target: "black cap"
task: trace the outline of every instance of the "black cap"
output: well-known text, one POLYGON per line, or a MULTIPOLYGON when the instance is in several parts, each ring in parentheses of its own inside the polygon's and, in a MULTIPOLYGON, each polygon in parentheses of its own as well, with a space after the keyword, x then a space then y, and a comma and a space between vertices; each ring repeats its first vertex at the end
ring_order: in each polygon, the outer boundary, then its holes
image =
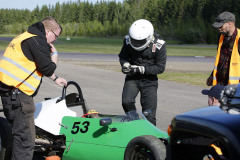
POLYGON ((206 89, 202 90, 202 94, 204 95, 208 95, 215 98, 219 100, 220 98, 221 93, 225 86, 218 84, 214 86, 209 90, 206 89))
POLYGON ((214 23, 211 25, 214 27, 219 28, 223 26, 223 24, 232 21, 230 22, 234 22, 236 21, 235 19, 235 15, 232 13, 226 11, 222 13, 216 18, 216 19, 214 23))

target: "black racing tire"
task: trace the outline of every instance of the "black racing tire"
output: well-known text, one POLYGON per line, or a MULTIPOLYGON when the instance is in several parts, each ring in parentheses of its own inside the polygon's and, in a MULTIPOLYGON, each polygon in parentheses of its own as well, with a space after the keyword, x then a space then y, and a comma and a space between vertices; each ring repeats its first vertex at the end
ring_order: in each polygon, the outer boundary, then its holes
POLYGON ((149 135, 143 135, 145 136, 140 136, 135 138, 131 140, 127 146, 125 151, 124 160, 165 160, 166 156, 166 147, 164 143, 159 139, 156 137, 149 135))
POLYGON ((12 136, 12 128, 11 124, 7 121, 8 120, 2 117, 0 117, 0 160, 11 160, 12 147, 12 143, 13 139, 12 136))

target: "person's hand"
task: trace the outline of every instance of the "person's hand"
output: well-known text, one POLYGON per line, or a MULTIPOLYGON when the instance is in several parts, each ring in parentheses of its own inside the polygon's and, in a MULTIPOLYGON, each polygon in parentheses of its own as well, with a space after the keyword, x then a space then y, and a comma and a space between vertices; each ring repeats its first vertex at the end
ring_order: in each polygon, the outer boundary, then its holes
POLYGON ((58 53, 56 49, 52 43, 50 43, 51 49, 51 58, 53 62, 57 65, 58 61, 58 53))
POLYGON ((145 72, 145 67, 143 66, 131 65, 130 70, 131 68, 130 73, 135 74, 144 74, 145 72))
POLYGON ((57 52, 57 50, 53 44, 52 43, 48 44, 51 46, 51 53, 57 52))
POLYGON ((127 62, 123 64, 122 68, 122 72, 125 74, 129 73, 130 71, 130 64, 127 62))
POLYGON ((55 81, 55 83, 61 87, 65 86, 63 85, 67 86, 67 80, 63 79, 65 78, 58 77, 55 81))
POLYGON ((214 76, 210 75, 207 80, 206 83, 207 86, 212 86, 213 81, 213 77, 214 76))

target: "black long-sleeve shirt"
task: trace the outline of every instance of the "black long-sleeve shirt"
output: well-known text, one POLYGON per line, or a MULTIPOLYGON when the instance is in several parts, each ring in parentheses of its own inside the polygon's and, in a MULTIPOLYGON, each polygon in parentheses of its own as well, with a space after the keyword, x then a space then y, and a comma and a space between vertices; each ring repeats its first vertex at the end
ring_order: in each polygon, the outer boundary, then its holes
POLYGON ((29 60, 35 62, 37 69, 43 75, 48 77, 52 75, 54 72, 56 68, 56 64, 51 60, 51 47, 47 42, 45 30, 43 25, 41 22, 37 22, 29 27, 28 30, 29 33, 36 34, 37 36, 32 37, 22 42, 21 46, 24 54, 29 60))
MULTIPOLYGON (((37 69, 43 76, 47 76, 47 77, 51 76, 54 72, 56 68, 56 64, 51 60, 51 47, 47 42, 46 36, 45 29, 42 23, 40 22, 38 22, 34 24, 30 26, 29 25, 28 32, 37 35, 37 36, 32 37, 23 41, 21 45, 22 50, 25 56, 31 61, 35 62, 37 69)), ((0 83, 0 94, 2 93, 9 92, 10 89, 12 89, 12 87, 6 85, 1 82, 0 83)), ((37 91, 32 95, 34 96, 36 95, 40 86, 39 84, 37 91)))

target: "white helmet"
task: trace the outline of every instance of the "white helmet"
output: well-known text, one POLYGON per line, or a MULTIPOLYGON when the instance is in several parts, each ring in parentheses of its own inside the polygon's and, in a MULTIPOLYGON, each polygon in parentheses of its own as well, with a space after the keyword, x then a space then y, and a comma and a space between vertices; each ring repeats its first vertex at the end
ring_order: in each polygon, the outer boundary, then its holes
POLYGON ((129 29, 130 44, 132 48, 133 48, 138 51, 141 51, 145 49, 153 40, 154 29, 152 23, 147 20, 143 19, 139 19, 133 23, 129 29))

